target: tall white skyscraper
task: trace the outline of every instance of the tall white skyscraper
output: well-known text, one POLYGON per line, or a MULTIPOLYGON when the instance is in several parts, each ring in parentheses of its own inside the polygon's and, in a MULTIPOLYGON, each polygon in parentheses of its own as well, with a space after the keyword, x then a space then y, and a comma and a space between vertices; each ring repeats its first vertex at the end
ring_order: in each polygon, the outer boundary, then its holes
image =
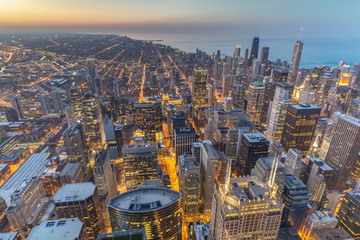
POLYGON ((277 88, 275 94, 274 99, 271 105, 271 109, 270 112, 268 129, 266 133, 265 134, 271 141, 276 142, 280 142, 281 137, 284 125, 286 115, 286 111, 288 104, 289 106, 292 102, 293 101, 289 98, 289 94, 288 91, 283 89, 284 88, 277 88))

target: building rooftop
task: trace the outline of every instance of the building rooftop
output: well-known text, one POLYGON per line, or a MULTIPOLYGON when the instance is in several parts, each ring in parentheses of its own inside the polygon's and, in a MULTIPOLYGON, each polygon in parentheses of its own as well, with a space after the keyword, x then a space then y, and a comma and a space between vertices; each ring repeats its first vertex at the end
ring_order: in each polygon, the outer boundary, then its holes
POLYGON ((52 239, 71 240, 78 239, 83 227, 83 223, 77 218, 70 218, 68 219, 63 219, 47 221, 33 228, 28 237, 27 240, 45 240, 52 239))
POLYGON ((177 128, 176 130, 175 128, 175 133, 176 135, 183 134, 196 134, 196 132, 194 128, 177 128))
POLYGON ((243 136, 248 142, 269 142, 269 140, 261 133, 244 133, 243 136))
POLYGON ((167 188, 153 187, 142 187, 123 193, 109 200, 109 206, 125 211, 151 211, 162 208, 177 201, 181 198, 181 194, 178 192, 167 188))
POLYGON ((53 197, 53 199, 55 203, 60 202, 64 202, 78 200, 84 200, 93 195, 96 189, 96 187, 93 183, 89 182, 84 182, 82 183, 66 184, 57 191, 53 197))
POLYGON ((0 164, 0 172, 8 166, 8 164, 0 164))
POLYGON ((116 232, 108 233, 104 233, 100 234, 97 240, 146 240, 146 236, 145 229, 136 229, 132 230, 128 230, 116 232))
POLYGON ((292 107, 299 110, 312 109, 321 109, 320 107, 310 104, 296 104, 292 105, 289 105, 292 107))
POLYGON ((155 143, 143 143, 139 144, 135 144, 125 145, 122 146, 122 150, 124 154, 131 153, 139 153, 148 152, 157 151, 157 144, 155 143))
POLYGON ((107 141, 116 141, 115 132, 113 121, 109 118, 107 114, 103 114, 103 121, 105 136, 107 141))
POLYGON ((0 240, 15 240, 18 235, 18 232, 11 232, 7 233, 0 233, 0 240))
POLYGON ((349 233, 348 233, 343 229, 325 229, 327 230, 323 230, 317 231, 315 232, 315 236, 320 240, 353 240, 353 239, 349 233))
POLYGON ((13 193, 24 180, 30 179, 34 177, 40 177, 46 168, 46 164, 49 162, 48 158, 51 153, 33 153, 25 162, 8 180, 0 189, 0 196, 4 198, 8 205, 10 205, 10 200, 13 193))

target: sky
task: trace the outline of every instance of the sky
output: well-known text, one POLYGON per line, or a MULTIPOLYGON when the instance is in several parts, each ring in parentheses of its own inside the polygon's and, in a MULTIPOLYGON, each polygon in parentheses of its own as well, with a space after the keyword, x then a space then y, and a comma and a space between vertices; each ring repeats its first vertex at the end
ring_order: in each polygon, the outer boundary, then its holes
POLYGON ((147 34, 165 33, 173 36, 175 40, 181 36, 183 40, 188 36, 205 39, 211 35, 213 39, 230 38, 240 36, 247 37, 252 36, 259 31, 260 35, 269 38, 292 38, 299 36, 299 28, 303 26, 306 37, 319 37, 360 38, 360 31, 357 30, 360 22, 358 15, 360 8, 360 0, 215 0, 79 0, 0 0, 0 32, 69 32, 130 34, 140 37, 147 34))

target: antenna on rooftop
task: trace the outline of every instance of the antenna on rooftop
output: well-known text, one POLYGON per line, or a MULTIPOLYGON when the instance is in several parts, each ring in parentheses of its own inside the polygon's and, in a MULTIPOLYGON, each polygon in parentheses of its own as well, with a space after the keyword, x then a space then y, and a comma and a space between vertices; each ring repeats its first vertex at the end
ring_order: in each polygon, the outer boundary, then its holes
POLYGON ((305 29, 302 27, 300 27, 299 38, 300 41, 301 39, 302 31, 305 29))

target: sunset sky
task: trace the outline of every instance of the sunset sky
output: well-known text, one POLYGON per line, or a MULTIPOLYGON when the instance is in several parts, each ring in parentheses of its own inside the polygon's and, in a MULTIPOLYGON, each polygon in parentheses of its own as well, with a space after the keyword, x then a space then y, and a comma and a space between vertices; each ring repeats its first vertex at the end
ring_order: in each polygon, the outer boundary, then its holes
POLYGON ((360 4, 360 0, 349 0, 343 1, 333 0, 209 0, 101 0, 0 0, 0 31, 4 32, 27 31, 67 31, 90 32, 111 32, 118 31, 147 32, 167 31, 186 34, 216 32, 220 34, 240 29, 245 32, 255 32, 258 28, 263 35, 270 37, 283 37, 296 35, 300 27, 304 27, 308 36, 319 37, 343 36, 348 37, 360 37, 360 31, 356 30, 360 22, 358 15, 360 4))

